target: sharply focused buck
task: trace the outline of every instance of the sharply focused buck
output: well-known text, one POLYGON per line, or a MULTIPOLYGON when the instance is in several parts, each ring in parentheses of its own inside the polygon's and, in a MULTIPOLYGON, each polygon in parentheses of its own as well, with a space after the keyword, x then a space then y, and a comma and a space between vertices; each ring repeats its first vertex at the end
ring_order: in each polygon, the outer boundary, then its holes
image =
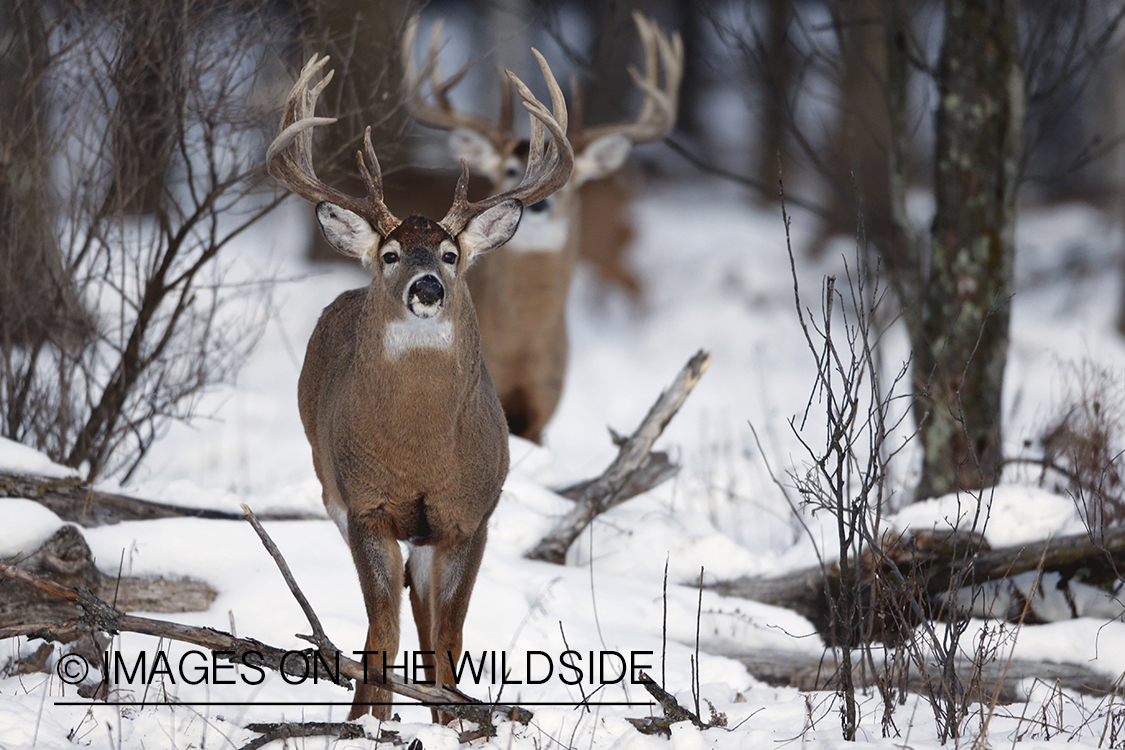
MULTIPOLYGON (((436 652, 436 684, 453 684, 450 664, 460 660, 463 623, 485 544, 488 518, 497 503, 508 468, 507 428, 493 385, 481 356, 477 320, 464 275, 476 257, 505 243, 516 230, 525 204, 540 202, 567 183, 575 160, 566 136, 567 116, 562 94, 545 61, 536 54, 551 94, 553 114, 513 75, 512 79, 532 117, 530 156, 523 179, 509 190, 479 202, 467 201, 468 170, 464 163, 451 208, 439 223, 416 215, 401 221, 384 205, 380 169, 368 130, 357 162, 367 193, 365 199, 345 195, 317 179, 312 165, 312 129, 335 120, 313 116, 315 104, 331 73, 309 88, 328 58, 308 61, 288 98, 279 132, 266 154, 269 173, 299 196, 316 204, 316 215, 329 242, 342 253, 359 259, 374 272, 370 287, 344 292, 324 311, 310 339, 299 383, 299 409, 326 507, 351 548, 369 619, 366 647, 372 683, 357 686, 350 719, 368 712, 388 719, 391 693, 378 685, 383 652, 389 665, 396 663, 404 569, 399 541, 410 543, 405 574, 422 651, 436 652)), ((435 679, 434 664, 427 664, 427 679, 435 679)))
MULTIPOLYGON (((629 67, 629 72, 645 99, 639 114, 633 122, 585 128, 573 117, 568 135, 576 155, 572 180, 551 198, 529 206, 517 233, 503 248, 481 260, 470 274, 469 284, 479 317, 482 348, 512 433, 539 443, 561 396, 568 349, 565 320, 566 301, 579 251, 579 189, 583 183, 609 175, 623 165, 633 145, 665 138, 674 125, 683 66, 683 46, 678 33, 669 38, 650 20, 633 13, 644 53, 644 75, 629 67)), ((503 104, 498 124, 452 108, 448 94, 466 75, 469 66, 443 81, 437 61, 442 25, 435 24, 424 68, 420 71, 412 59, 417 20, 412 21, 403 40, 409 111, 420 124, 451 130, 450 145, 456 155, 492 181, 493 189, 509 189, 518 180, 529 154, 528 144, 514 135, 511 87, 502 81, 503 104), (426 100, 421 90, 428 75, 433 103, 426 100)))

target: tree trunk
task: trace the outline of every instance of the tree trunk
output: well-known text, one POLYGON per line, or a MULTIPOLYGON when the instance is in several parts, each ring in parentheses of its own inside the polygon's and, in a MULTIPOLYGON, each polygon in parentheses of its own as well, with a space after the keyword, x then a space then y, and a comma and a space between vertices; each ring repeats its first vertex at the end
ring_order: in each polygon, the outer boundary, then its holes
POLYGON ((320 98, 327 105, 324 114, 341 118, 323 133, 324 144, 321 148, 324 177, 340 179, 341 172, 356 181, 354 155, 361 147, 365 127, 372 127, 372 138, 384 172, 402 162, 402 139, 409 123, 402 102, 402 58, 400 45, 407 14, 407 3, 403 0, 299 0, 300 30, 316 51, 330 55, 336 74, 320 98))
MULTIPOLYGON (((769 0, 767 25, 762 63, 762 86, 764 90, 761 119, 761 135, 758 141, 758 161, 756 172, 761 185, 774 186, 778 183, 780 166, 787 175, 788 169, 781 160, 785 150, 786 134, 790 125, 790 113, 789 90, 792 82, 794 63, 789 38, 789 29, 792 13, 792 0, 769 0)), ((761 199, 777 202, 777 192, 759 194, 761 199)))
POLYGON ((913 379, 918 397, 915 405, 924 457, 916 500, 994 485, 999 478, 1002 458, 1001 431, 1002 384, 1008 343, 1019 159, 1021 150, 1020 133, 1024 110, 1022 77, 1018 49, 1017 4, 1014 0, 945 0, 945 28, 940 59, 934 182, 936 213, 932 224, 930 274, 923 300, 921 341, 914 341, 913 379))
POLYGON ((586 9, 594 25, 595 33, 591 55, 591 75, 583 80, 583 125, 592 126, 622 121, 633 118, 635 87, 627 71, 629 65, 635 65, 635 53, 639 46, 631 13, 635 8, 651 15, 655 3, 643 3, 638 0, 619 0, 615 2, 586 2, 586 9))
MULTIPOLYGON (((88 330, 89 320, 72 289, 54 233, 54 216, 49 199, 49 152, 46 110, 40 85, 47 68, 43 5, 33 0, 9 0, 0 4, 0 215, 0 356, 7 362, 14 347, 40 347, 47 343, 59 346, 74 342, 88 330)), ((19 440, 22 436, 23 422, 21 394, 6 390, 0 434, 19 440)))
POLYGON ((836 128, 826 162, 829 195, 826 201, 829 216, 809 251, 814 256, 822 253, 828 240, 835 234, 854 234, 858 219, 862 219, 867 237, 880 247, 887 246, 890 234, 889 151, 890 132, 885 95, 887 59, 881 0, 853 0, 838 4, 835 20, 842 58, 842 67, 836 128))
MULTIPOLYGON (((336 73, 320 98, 325 105, 324 115, 340 118, 320 135, 324 140, 318 148, 318 175, 328 183, 349 194, 364 195, 364 187, 356 171, 355 153, 361 148, 364 131, 369 126, 382 170, 386 173, 405 164, 407 155, 403 146, 409 122, 402 100, 403 59, 400 48, 409 4, 404 0, 295 0, 301 37, 310 45, 302 53, 313 51, 329 55, 336 73)), ((310 241, 309 257, 317 260, 335 259, 338 255, 317 229, 310 241)), ((298 68, 306 60, 302 59, 295 62, 298 68)))
POLYGON ((117 67, 112 79, 118 95, 112 121, 113 175, 107 199, 112 210, 128 214, 149 214, 157 211, 164 196, 165 180, 182 123, 183 87, 179 80, 181 65, 183 25, 187 18, 184 3, 174 0, 126 0, 122 17, 125 27, 117 67))

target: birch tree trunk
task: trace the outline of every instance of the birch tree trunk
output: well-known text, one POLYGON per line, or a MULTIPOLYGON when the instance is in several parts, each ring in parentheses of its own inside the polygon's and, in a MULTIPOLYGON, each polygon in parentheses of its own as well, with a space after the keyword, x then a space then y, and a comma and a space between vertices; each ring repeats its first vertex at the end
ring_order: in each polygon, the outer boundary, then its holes
POLYGON ((932 226, 929 281, 923 286, 921 340, 914 340, 913 380, 918 397, 915 405, 924 457, 915 499, 933 497, 957 490, 973 490, 994 485, 999 478, 1002 456, 1002 385, 1008 344, 1021 127, 1024 112, 1023 83, 1018 50, 1017 3, 1013 0, 945 0, 945 30, 940 57, 934 184, 936 211, 932 226))

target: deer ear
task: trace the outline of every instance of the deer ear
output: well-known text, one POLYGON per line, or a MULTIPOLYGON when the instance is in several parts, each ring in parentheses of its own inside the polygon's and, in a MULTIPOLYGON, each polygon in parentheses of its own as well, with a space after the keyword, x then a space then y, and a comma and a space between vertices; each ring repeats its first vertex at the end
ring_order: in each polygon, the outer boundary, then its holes
POLYGON ((518 200, 512 199, 503 202, 483 212, 472 219, 458 237, 460 246, 470 262, 474 257, 504 244, 514 235, 522 216, 523 205, 518 200))
POLYGON ((464 159, 470 168, 475 171, 496 174, 499 170, 501 157, 492 142, 478 132, 464 128, 458 128, 451 131, 449 138, 449 147, 457 159, 464 159))
POLYGON ((343 254, 361 259, 365 265, 370 265, 373 254, 379 243, 379 235, 364 218, 353 212, 328 202, 321 202, 316 207, 316 215, 326 238, 333 247, 343 254))
POLYGON ((623 134, 612 134, 593 140, 576 156, 572 180, 577 185, 606 176, 619 169, 627 159, 632 149, 632 142, 623 134))

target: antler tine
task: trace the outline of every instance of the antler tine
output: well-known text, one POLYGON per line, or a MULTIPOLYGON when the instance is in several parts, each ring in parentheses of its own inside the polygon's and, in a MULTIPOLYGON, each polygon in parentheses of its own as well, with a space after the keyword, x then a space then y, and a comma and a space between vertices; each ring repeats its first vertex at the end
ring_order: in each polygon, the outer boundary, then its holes
POLYGON ((379 166, 370 139, 370 127, 365 134, 366 157, 373 164, 370 170, 364 160, 363 152, 356 153, 367 191, 366 199, 359 199, 336 190, 318 179, 313 168, 312 153, 312 131, 316 126, 336 123, 336 118, 316 117, 312 115, 319 96, 334 74, 331 70, 311 90, 308 84, 330 59, 326 56, 321 58, 314 54, 306 64, 288 97, 277 136, 267 149, 267 171, 277 180, 301 197, 313 203, 327 201, 347 209, 365 218, 384 236, 400 223, 384 204, 379 166))
POLYGON ((529 112, 531 124, 531 138, 527 167, 521 183, 511 190, 471 204, 467 200, 468 170, 465 160, 461 161, 461 176, 458 182, 453 205, 440 223, 450 234, 457 235, 474 216, 507 200, 517 199, 525 206, 542 200, 566 184, 574 168, 574 151, 566 136, 567 113, 564 95, 546 61, 538 51, 533 48, 534 53, 550 92, 553 111, 549 111, 520 79, 509 71, 508 74, 523 100, 523 105, 529 112), (546 142, 546 131, 551 133, 551 141, 546 142))
POLYGON ((681 36, 676 32, 670 37, 661 30, 654 20, 647 19, 638 11, 634 11, 633 16, 644 55, 644 75, 631 65, 627 69, 634 83, 642 92, 645 98, 640 112, 633 122, 586 128, 574 138, 576 148, 581 149, 594 140, 611 134, 622 134, 634 143, 645 143, 658 140, 668 135, 675 123, 679 90, 683 72, 683 48, 681 36), (664 75, 664 86, 660 85, 661 67, 664 75))
POLYGON ((570 145, 565 136, 568 126, 568 115, 563 94, 546 61, 538 51, 533 48, 532 52, 536 57, 548 86, 551 97, 554 116, 534 96, 522 81, 512 74, 513 81, 524 100, 523 105, 534 117, 531 122, 531 136, 527 171, 521 184, 535 181, 538 177, 533 168, 544 170, 550 169, 550 164, 558 158, 553 149, 557 149, 560 138, 560 133, 550 126, 552 122, 561 130, 561 140, 570 145), (551 128, 552 138, 548 146, 545 142, 544 127, 551 128), (542 159, 545 147, 550 155, 547 159, 542 159))
POLYGON ((407 91, 406 106, 412 117, 421 124, 438 129, 451 130, 457 128, 466 128, 481 134, 502 149, 513 137, 511 128, 493 126, 489 121, 455 109, 449 99, 449 92, 462 81, 472 66, 472 60, 466 61, 459 71, 449 78, 442 80, 438 57, 444 20, 440 18, 435 22, 428 47, 425 62, 420 73, 415 63, 413 52, 419 17, 415 13, 408 21, 403 40, 403 52, 405 79, 407 91), (421 94, 426 77, 430 80, 431 96, 436 104, 429 104, 421 94))
POLYGON ((501 91, 501 96, 500 111, 497 128, 498 131, 504 133, 514 133, 514 100, 512 92, 512 86, 503 68, 497 65, 496 68, 501 91))

